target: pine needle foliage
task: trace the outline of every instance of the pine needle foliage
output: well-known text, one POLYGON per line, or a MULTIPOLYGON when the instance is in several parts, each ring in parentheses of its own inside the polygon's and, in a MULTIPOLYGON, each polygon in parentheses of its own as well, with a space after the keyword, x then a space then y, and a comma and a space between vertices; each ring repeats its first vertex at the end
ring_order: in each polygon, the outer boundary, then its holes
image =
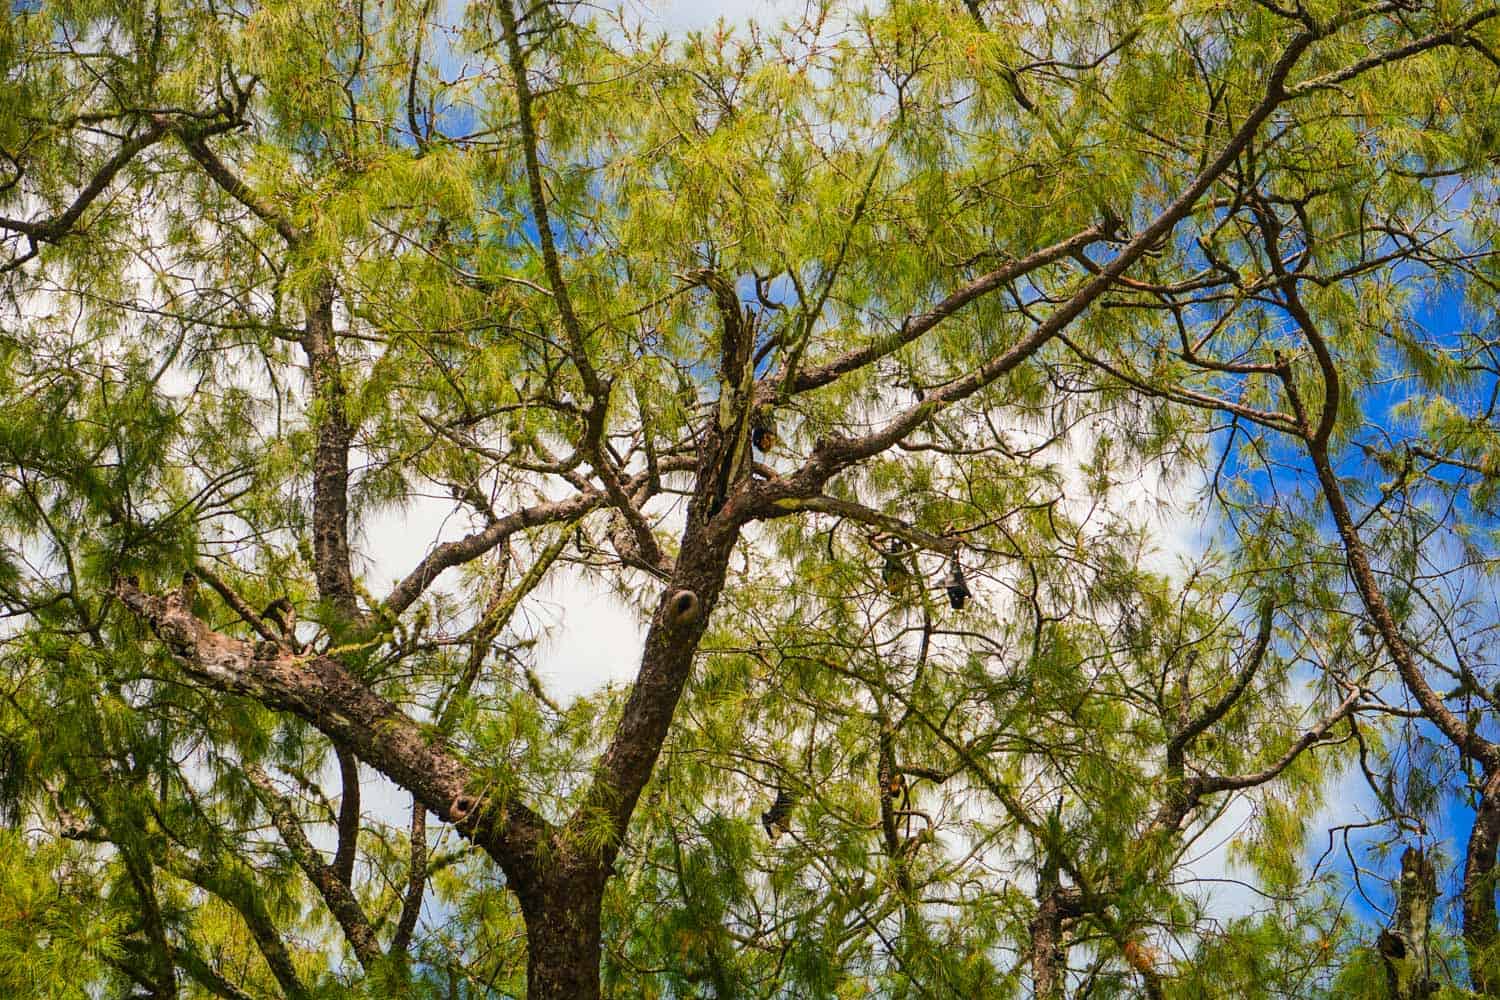
POLYGON ((0 983, 19 997, 349 997, 1456 997, 1499 993, 1500 677, 1493 578, 1500 460, 1495 344, 1500 5, 1472 0, 811 1, 793 15, 668 30, 633 4, 312 0, 14 0, 0 9, 0 983), (592 643, 617 679, 570 677, 561 651, 592 643), (599 606, 639 629, 628 644, 603 633, 599 606), (970 594, 958 610, 943 589, 956 567, 970 594))

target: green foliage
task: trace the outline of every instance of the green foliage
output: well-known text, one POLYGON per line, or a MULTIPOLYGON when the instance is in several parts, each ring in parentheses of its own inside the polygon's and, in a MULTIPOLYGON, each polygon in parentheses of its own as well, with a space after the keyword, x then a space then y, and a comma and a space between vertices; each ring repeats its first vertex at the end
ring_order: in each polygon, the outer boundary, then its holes
MULTIPOLYGON (((360 795, 313 708, 183 662, 118 598, 121 579, 159 596, 200 575, 189 610, 226 640, 336 661, 472 773, 489 822, 522 805, 567 829, 537 851, 544 865, 607 856, 602 975, 613 996, 1018 997, 1035 991, 1043 904, 1063 906, 1061 975, 1070 996, 1378 996, 1380 961, 1308 850, 1355 780, 1370 785, 1374 826, 1425 831, 1485 780, 1445 735, 1414 724, 1375 603, 1475 732, 1496 732, 1493 572, 1500 436, 1493 414, 1498 15, 1481 3, 971 2, 812 3, 795 21, 654 34, 625 11, 543 2, 520 9, 530 108, 516 83, 495 4, 21 0, 0 15, 0 658, 0 983, 19 995, 515 996, 526 990, 526 913, 494 860, 386 784, 354 812, 348 892, 381 954, 362 953, 326 890, 343 806, 360 795), (785 486, 811 459, 911 420, 848 467, 746 525, 668 734, 628 827, 591 795, 631 690, 550 691, 549 643, 585 587, 650 622, 670 569, 641 570, 640 530, 674 561, 703 449, 754 407, 775 418, 779 442, 739 467, 741 497, 785 486), (474 545, 439 583, 415 570, 405 527, 433 515, 474 545), (1351 581, 1351 542, 1327 512, 1333 489, 1348 495, 1378 593, 1351 581), (1252 913, 1222 913, 1215 878, 1247 880, 1270 901, 1252 913), (955 552, 976 594, 962 614, 948 609, 939 582, 955 552), (283 596, 302 621, 282 648, 256 613, 283 596), (788 834, 769 844, 759 816, 783 789, 795 798, 788 834), (750 339, 753 372, 719 370, 737 321, 750 339), (1002 281, 994 274, 1083 231, 1094 237, 1002 281), (1060 334, 1013 360, 1011 352, 1077 301, 1060 334), (1098 298, 1079 298, 1119 254, 1140 250, 1098 298), (1434 303, 1462 299, 1458 329, 1429 330, 1434 303), (1283 85, 1267 79, 1307 34, 1283 85), (1194 202, 1151 231, 1201 176, 1194 202)), ((1495 946, 1443 926, 1444 989, 1462 990, 1495 946)))
POLYGON ((8 831, 0 835, 0 884, 4 900, 0 916, 0 985, 17 996, 56 998, 75 996, 80 984, 96 981, 106 974, 110 961, 123 954, 127 915, 126 910, 99 906, 97 894, 104 892, 99 870, 78 846, 55 842, 34 848, 23 835, 8 831))

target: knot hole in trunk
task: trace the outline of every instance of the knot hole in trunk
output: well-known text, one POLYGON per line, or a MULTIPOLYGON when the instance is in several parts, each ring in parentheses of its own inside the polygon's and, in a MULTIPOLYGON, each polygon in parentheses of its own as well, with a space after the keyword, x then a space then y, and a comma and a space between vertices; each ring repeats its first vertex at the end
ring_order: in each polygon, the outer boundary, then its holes
POLYGON ((701 601, 694 592, 687 590, 678 590, 670 595, 667 610, 668 623, 674 627, 679 627, 687 625, 697 620, 701 611, 701 601))

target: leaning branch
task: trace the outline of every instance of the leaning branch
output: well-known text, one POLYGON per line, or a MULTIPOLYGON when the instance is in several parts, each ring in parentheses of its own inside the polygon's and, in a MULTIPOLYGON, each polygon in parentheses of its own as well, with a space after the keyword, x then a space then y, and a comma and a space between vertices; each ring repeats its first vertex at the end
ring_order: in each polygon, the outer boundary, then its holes
POLYGON ((843 375, 858 370, 916 340, 973 301, 1047 265, 1072 256, 1085 247, 1106 237, 1108 227, 1100 222, 1065 240, 1008 263, 975 279, 937 303, 931 310, 908 317, 895 336, 877 339, 864 347, 853 350, 829 362, 796 372, 791 384, 791 393, 802 393, 828 384, 843 375))
POLYGON ((498 518, 483 529, 464 538, 436 546, 417 566, 394 587, 383 603, 384 610, 391 615, 399 614, 412 604, 443 571, 464 564, 490 551, 518 531, 547 524, 570 521, 609 504, 609 495, 601 490, 578 494, 565 500, 543 503, 523 508, 498 518))
MULTIPOLYGON (((239 177, 208 147, 202 135, 185 130, 178 133, 184 148, 218 186, 257 217, 270 226, 291 246, 295 247, 306 241, 306 235, 281 212, 257 194, 239 177)), ((158 118, 158 124, 170 124, 158 118)))
POLYGON ((517 112, 532 212, 542 253, 544 267, 569 345, 569 352, 589 395, 597 402, 608 397, 608 384, 599 377, 588 358, 583 332, 574 310, 556 250, 542 179, 532 103, 533 99, 512 0, 501 0, 498 6, 509 63, 516 92, 517 112))
POLYGON ((170 123, 158 117, 140 134, 123 142, 118 150, 102 165, 65 210, 54 218, 42 221, 31 221, 0 216, 0 228, 26 236, 30 243, 30 251, 0 267, 0 273, 16 269, 36 254, 41 242, 56 242, 69 233, 83 214, 110 185, 122 169, 141 152, 161 139, 169 131, 170 123))
POLYGON ((935 535, 914 527, 899 519, 855 502, 824 495, 804 499, 788 501, 782 505, 788 511, 794 510, 821 513, 842 517, 870 526, 888 534, 898 536, 924 549, 950 556, 959 551, 959 544, 954 538, 935 535))
POLYGON ((216 631, 190 613, 178 591, 164 597, 144 593, 133 579, 118 580, 112 589, 125 607, 151 627, 188 676, 219 691, 248 697, 269 708, 289 712, 309 724, 414 795, 431 812, 449 822, 489 853, 512 878, 524 879, 536 871, 538 845, 550 828, 546 821, 524 804, 481 787, 471 768, 428 737, 427 732, 392 703, 369 689, 337 660, 327 655, 294 655, 289 650, 240 640, 216 631))
POLYGON ((303 982, 276 922, 272 917, 264 898, 253 886, 251 874, 243 863, 235 858, 211 855, 195 858, 174 850, 168 850, 160 860, 161 869, 223 900, 239 914, 287 1000, 310 1000, 311 995, 303 982))
POLYGON ((1260 771, 1234 775, 1198 775, 1188 780, 1159 807, 1143 834, 1143 839, 1162 833, 1175 833, 1193 810, 1208 796, 1228 791, 1237 791, 1257 787, 1272 781, 1296 761, 1306 750, 1325 740, 1332 728, 1341 720, 1351 715, 1358 708, 1361 691, 1355 685, 1341 703, 1293 742, 1281 756, 1260 771))
POLYGON ((360 903, 348 883, 341 879, 333 866, 325 863, 305 833, 289 801, 259 766, 251 763, 244 766, 247 776, 281 836, 283 842, 300 868, 318 890, 329 910, 339 924, 362 966, 368 971, 382 954, 375 933, 360 903))
POLYGON ((858 438, 837 438, 820 442, 802 467, 787 478, 764 486, 755 513, 765 517, 766 505, 782 496, 808 496, 818 492, 833 475, 896 444, 940 411, 976 393, 1012 371, 1058 335, 1110 288, 1132 265, 1158 245, 1192 212, 1199 199, 1234 164, 1264 123, 1289 97, 1285 81, 1302 55, 1319 36, 1306 31, 1293 39, 1268 73, 1265 95, 1215 158, 1200 171, 1193 181, 1107 264, 1030 333, 965 376, 929 394, 926 399, 902 412, 875 432, 858 438))
POLYGON ((1263 662, 1270 645, 1275 607, 1268 600, 1261 608, 1257 632, 1252 650, 1229 690, 1217 701, 1208 707, 1179 731, 1170 741, 1167 748, 1167 758, 1169 762, 1178 761, 1188 744, 1215 724, 1229 711, 1248 687, 1263 662))

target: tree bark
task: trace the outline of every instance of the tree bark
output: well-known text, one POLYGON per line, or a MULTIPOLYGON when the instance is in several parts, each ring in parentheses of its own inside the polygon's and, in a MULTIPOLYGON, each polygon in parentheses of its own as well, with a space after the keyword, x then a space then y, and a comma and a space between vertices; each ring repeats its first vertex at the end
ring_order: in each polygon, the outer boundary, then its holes
POLYGON ((600 996, 601 918, 605 872, 596 869, 556 872, 531 889, 518 892, 527 932, 527 1000, 597 1000, 600 996))
POLYGON ((1059 1000, 1063 997, 1067 967, 1068 935, 1064 921, 1077 915, 1079 908, 1076 891, 1071 892, 1061 885, 1059 867, 1049 851, 1040 874, 1037 887, 1038 910, 1030 923, 1031 945, 1030 961, 1033 980, 1033 994, 1036 1000, 1059 1000))
POLYGON ((144 593, 133 579, 115 581, 114 593, 130 611, 148 622, 188 677, 217 690, 248 697, 271 709, 288 712, 308 722, 358 758, 409 791, 432 813, 453 824, 495 859, 509 874, 538 863, 534 855, 549 827, 547 821, 516 798, 490 793, 468 765, 393 703, 374 692, 329 655, 296 655, 281 647, 262 657, 257 645, 216 631, 194 616, 177 594, 162 597, 144 593))
POLYGON ((708 616, 722 589, 729 557, 738 538, 738 498, 716 519, 703 517, 701 495, 692 509, 677 568, 649 630, 642 665, 614 737, 596 769, 595 780, 567 825, 556 829, 518 800, 486 793, 467 766, 393 704, 370 690, 335 658, 327 655, 294 655, 284 647, 262 652, 261 646, 217 632, 195 617, 179 593, 163 597, 145 594, 134 580, 117 580, 113 591, 131 611, 147 621, 188 675, 216 689, 245 696, 308 721, 351 754, 414 793, 421 804, 474 840, 501 865, 521 904, 528 940, 528 998, 593 998, 600 995, 601 911, 604 888, 635 804, 652 771, 693 664, 708 616), (583 849, 593 823, 604 818, 615 835, 601 845, 583 849))
POLYGON ((1495 869, 1500 838, 1500 769, 1489 773, 1481 795, 1468 843, 1463 880, 1463 932, 1471 982, 1476 992, 1486 996, 1493 995, 1500 986, 1500 965, 1494 952, 1496 940, 1500 933, 1500 926, 1495 903, 1495 869))
POLYGON ((1402 857, 1402 870, 1397 889, 1397 906, 1393 926, 1381 932, 1377 946, 1386 966, 1389 985, 1396 1000, 1423 1000, 1436 994, 1439 985, 1430 976, 1429 932, 1433 905, 1437 896, 1435 869, 1430 859, 1419 848, 1407 848, 1402 857))
POLYGON ((302 340, 317 404, 317 439, 313 464, 313 529, 314 567, 320 597, 346 619, 345 625, 358 616, 348 539, 349 474, 348 458, 354 432, 346 412, 347 389, 341 369, 333 317, 334 289, 327 279, 312 295, 302 340))

